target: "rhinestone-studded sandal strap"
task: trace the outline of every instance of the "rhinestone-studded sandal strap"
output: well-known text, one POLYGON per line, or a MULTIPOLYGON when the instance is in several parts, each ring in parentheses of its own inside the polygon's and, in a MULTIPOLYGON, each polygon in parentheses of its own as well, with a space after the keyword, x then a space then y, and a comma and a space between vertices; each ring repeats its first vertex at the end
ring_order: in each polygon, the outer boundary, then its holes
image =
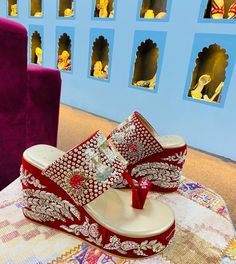
POLYGON ((42 174, 52 180, 66 192, 75 202, 77 204, 82 206, 90 202, 99 196, 105 191, 119 180, 127 166, 127 161, 116 151, 102 134, 98 131, 87 140, 81 144, 75 147, 57 160, 44 170, 42 174))
POLYGON ((110 137, 114 145, 119 152, 130 164, 134 164, 141 160, 150 156, 156 153, 159 153, 163 151, 163 147, 161 145, 149 131, 142 122, 138 116, 139 115, 136 111, 131 115, 127 119, 111 132, 110 137))

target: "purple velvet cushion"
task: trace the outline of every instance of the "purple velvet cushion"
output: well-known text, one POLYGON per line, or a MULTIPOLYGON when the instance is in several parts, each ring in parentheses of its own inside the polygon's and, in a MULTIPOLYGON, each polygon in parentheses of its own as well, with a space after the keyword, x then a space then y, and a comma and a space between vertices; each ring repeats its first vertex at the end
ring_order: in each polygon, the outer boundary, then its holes
POLYGON ((28 65, 28 91, 27 114, 27 147, 37 144, 47 144, 51 145, 56 146, 57 140, 58 119, 61 87, 61 83, 60 72, 57 70, 50 69, 39 66, 33 65, 28 65))
POLYGON ((19 175, 19 170, 21 157, 26 145, 26 108, 27 88, 26 84, 27 78, 27 31, 23 26, 15 22, 0 18, 0 189, 7 185, 19 175))
POLYGON ((22 35, 27 36, 27 32, 26 28, 22 25, 16 22, 9 19, 1 18, 0 19, 0 31, 2 32, 13 33, 15 36, 15 34, 19 34, 22 35))
POLYGON ((9 21, 0 17, 0 84, 0 115, 11 112, 13 113, 16 111, 22 111, 22 107, 24 107, 26 102, 26 85, 27 77, 27 32, 25 28, 21 25, 15 22, 9 21))
POLYGON ((7 19, 0 18, 0 190, 2 189, 19 176, 19 170, 23 151, 30 146, 41 143, 56 145, 61 84, 60 71, 48 69, 34 65, 29 65, 27 70, 27 31, 22 25, 7 19))

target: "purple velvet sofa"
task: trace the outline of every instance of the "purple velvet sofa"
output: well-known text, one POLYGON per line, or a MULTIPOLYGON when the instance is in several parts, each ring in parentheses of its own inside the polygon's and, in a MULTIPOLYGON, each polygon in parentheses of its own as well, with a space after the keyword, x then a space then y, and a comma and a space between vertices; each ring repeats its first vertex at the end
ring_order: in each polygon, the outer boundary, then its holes
POLYGON ((19 176, 19 170, 23 151, 27 148, 35 144, 45 144, 56 145, 57 139, 57 134, 61 84, 60 71, 49 69, 34 65, 27 65, 27 30, 21 25, 8 19, 0 18, 0 190, 2 189, 19 176))

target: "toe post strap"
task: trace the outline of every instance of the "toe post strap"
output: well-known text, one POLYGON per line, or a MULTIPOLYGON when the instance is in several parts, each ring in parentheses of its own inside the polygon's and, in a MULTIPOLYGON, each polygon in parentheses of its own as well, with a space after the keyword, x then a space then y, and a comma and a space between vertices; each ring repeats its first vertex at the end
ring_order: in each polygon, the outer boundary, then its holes
POLYGON ((127 170, 125 171, 124 171, 122 176, 127 180, 131 187, 132 193, 132 207, 136 209, 143 209, 147 196, 148 193, 150 189, 151 183, 146 179, 141 179, 138 184, 138 186, 135 186, 131 177, 127 170))

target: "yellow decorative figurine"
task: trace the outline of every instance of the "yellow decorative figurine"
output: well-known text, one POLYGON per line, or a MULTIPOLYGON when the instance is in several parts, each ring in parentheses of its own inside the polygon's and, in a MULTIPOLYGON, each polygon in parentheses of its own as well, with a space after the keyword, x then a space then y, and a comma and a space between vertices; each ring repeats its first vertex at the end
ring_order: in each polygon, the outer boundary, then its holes
POLYGON ((97 78, 103 78, 103 72, 102 70, 103 66, 101 61, 96 61, 96 64, 95 62, 94 67, 93 76, 97 78))
POLYGON ((209 83, 211 80, 211 76, 207 74, 205 74, 201 76, 200 77, 197 84, 196 84, 194 88, 191 92, 191 94, 192 98, 197 99, 201 99, 202 97, 202 91, 205 85, 209 83))
POLYGON ((112 10, 109 15, 109 18, 113 18, 114 16, 114 10, 112 10))
POLYGON ((64 50, 61 55, 58 56, 58 69, 62 70, 66 70, 67 71, 71 70, 71 66, 70 53, 68 51, 64 50))
POLYGON ((155 17, 154 11, 151 9, 149 9, 145 12, 144 17, 144 18, 149 19, 154 19, 155 17))
POLYGON ((43 15, 42 12, 35 12, 34 16, 37 17, 41 17, 43 15))
POLYGON ((13 16, 17 16, 17 4, 13 4, 12 6, 11 4, 11 11, 10 15, 13 16))
POLYGON ((159 12, 155 17, 155 18, 160 19, 161 19, 165 18, 167 13, 165 12, 159 12))
POLYGON ((221 82, 216 89, 215 92, 211 98, 208 97, 208 95, 204 95, 203 98, 204 100, 209 102, 213 102, 215 99, 221 92, 224 85, 224 82, 221 82))
POLYGON ((222 19, 224 14, 224 0, 211 0, 211 10, 210 12, 211 18, 216 19, 222 19))
POLYGON ((108 13, 107 9, 109 1, 107 0, 100 0, 99 3, 98 5, 97 3, 97 8, 99 11, 99 17, 104 18, 108 17, 108 13))
POLYGON ((103 73, 103 77, 104 79, 108 79, 108 66, 107 64, 104 68, 103 73))
POLYGON ((75 14, 74 13, 73 9, 68 8, 64 10, 64 17, 71 17, 75 14))
POLYGON ((133 85, 137 86, 146 87, 153 90, 155 88, 156 80, 156 73, 153 78, 148 80, 141 80, 133 84, 133 85))
POLYGON ((114 16, 114 3, 113 1, 112 8, 112 9, 109 14, 109 18, 113 18, 114 16))
POLYGON ((35 52, 35 53, 37 57, 37 64, 40 65, 42 64, 42 49, 40 47, 36 47, 35 52))

